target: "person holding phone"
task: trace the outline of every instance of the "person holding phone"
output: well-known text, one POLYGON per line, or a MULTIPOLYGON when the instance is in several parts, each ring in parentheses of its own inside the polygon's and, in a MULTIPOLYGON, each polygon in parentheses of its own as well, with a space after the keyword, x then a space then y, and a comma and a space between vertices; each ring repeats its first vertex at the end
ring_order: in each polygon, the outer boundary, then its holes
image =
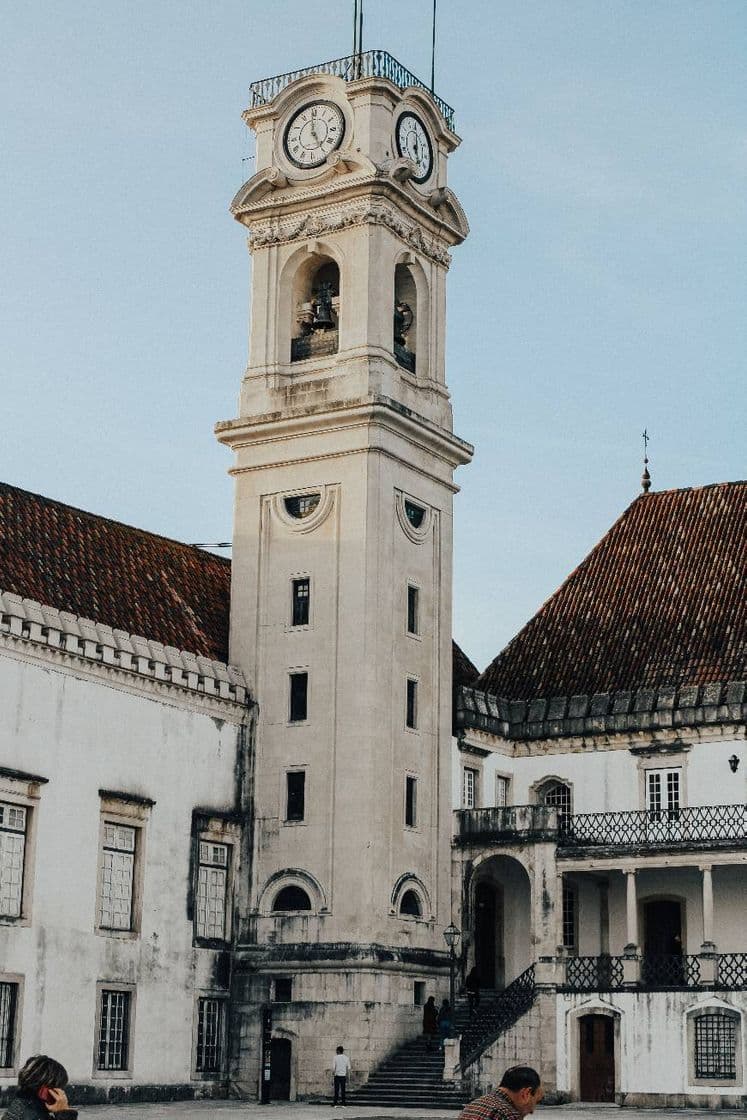
POLYGON ((64 1113, 68 1120, 73 1120, 78 1115, 75 1110, 70 1109, 65 1089, 69 1081, 66 1069, 57 1061, 45 1055, 35 1055, 27 1060, 18 1075, 17 1093, 2 1116, 2 1120, 48 1120, 49 1113, 64 1113))

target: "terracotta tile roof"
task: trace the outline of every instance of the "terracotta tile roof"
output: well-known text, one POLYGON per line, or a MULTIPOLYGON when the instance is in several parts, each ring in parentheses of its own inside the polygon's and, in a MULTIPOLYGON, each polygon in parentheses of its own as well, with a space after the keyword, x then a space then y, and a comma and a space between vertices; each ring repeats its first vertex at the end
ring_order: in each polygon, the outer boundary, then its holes
POLYGON ((227 662, 230 589, 230 562, 199 549, 95 515, 0 482, 0 588, 116 628, 219 661, 227 662))
POLYGON ((454 640, 452 644, 453 648, 453 687, 474 685, 479 676, 479 671, 454 640))
POLYGON ((747 481, 654 493, 639 496, 573 573, 481 675, 475 687, 500 697, 525 700, 644 688, 676 687, 746 679, 747 663, 747 481))
MULTIPOLYGON (((0 482, 0 588, 106 625, 223 662, 228 662, 231 561, 193 547, 99 516, 0 482)), ((479 672, 454 643, 454 672, 459 684, 473 684, 479 672)))

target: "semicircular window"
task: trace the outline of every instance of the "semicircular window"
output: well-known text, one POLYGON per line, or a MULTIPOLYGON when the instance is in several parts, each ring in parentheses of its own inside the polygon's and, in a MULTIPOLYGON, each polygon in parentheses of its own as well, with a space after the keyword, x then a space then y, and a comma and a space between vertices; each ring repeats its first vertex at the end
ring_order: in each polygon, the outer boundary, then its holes
POLYGON ((421 917, 422 912, 419 898, 417 894, 414 890, 408 890, 403 893, 400 905, 400 914, 413 917, 421 917))
POLYGON ((288 496, 284 499, 285 507, 289 515, 297 519, 303 519, 309 516, 315 511, 319 504, 321 495, 318 493, 308 493, 310 494, 288 496))
POLYGON ((273 903, 273 912, 301 911, 311 911, 311 903, 307 894, 302 888, 295 885, 289 885, 280 890, 273 903))
POLYGON ((406 499, 404 503, 405 512, 408 519, 415 529, 419 529, 423 522, 425 515, 425 509, 411 501, 406 499))

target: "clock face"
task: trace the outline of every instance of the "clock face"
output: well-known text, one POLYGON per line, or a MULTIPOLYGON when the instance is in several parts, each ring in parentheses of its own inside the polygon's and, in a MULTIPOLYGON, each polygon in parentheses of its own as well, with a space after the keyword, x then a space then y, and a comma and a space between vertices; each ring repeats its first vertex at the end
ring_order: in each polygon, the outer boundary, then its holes
POLYGON ((396 138, 398 151, 401 156, 409 158, 416 165, 416 175, 412 177, 415 183, 424 183, 431 174, 433 167, 433 152, 430 139, 424 126, 418 117, 411 113, 404 113, 398 120, 396 128, 396 138))
POLYGON ((330 154, 341 144, 345 130, 345 120, 341 110, 334 102, 324 101, 317 101, 308 104, 297 111, 290 120, 285 130, 284 145, 286 155, 295 166, 302 168, 314 168, 320 166, 330 154))

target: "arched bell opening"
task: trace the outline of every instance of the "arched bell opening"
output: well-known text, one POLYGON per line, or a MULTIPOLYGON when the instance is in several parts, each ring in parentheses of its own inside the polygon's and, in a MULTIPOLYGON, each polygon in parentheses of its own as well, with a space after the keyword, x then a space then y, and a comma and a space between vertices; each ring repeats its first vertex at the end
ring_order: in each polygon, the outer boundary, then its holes
POLYGON ((339 346, 340 271, 336 262, 329 257, 313 254, 297 269, 293 286, 293 304, 295 320, 291 325, 291 362, 337 353, 339 346))
POLYGON ((398 364, 411 373, 417 373, 418 298, 417 285, 410 265, 406 263, 398 263, 395 268, 393 327, 393 351, 398 364))

